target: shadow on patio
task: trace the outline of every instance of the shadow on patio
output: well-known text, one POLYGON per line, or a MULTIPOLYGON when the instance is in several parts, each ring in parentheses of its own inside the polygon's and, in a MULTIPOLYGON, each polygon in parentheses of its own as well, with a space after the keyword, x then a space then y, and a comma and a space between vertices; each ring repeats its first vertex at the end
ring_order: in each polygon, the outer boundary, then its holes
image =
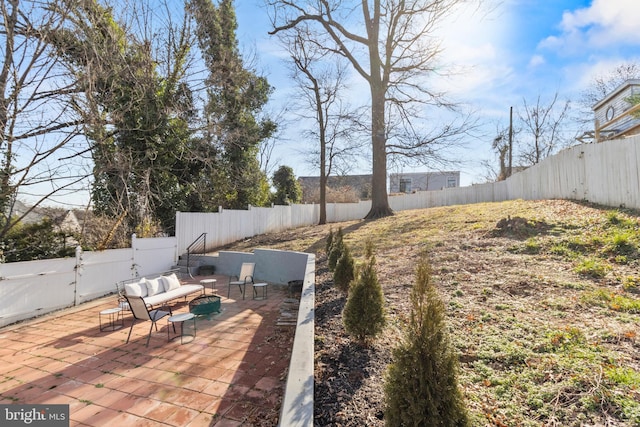
MULTIPOLYGON (((150 323, 138 323, 134 326, 130 342, 125 344, 132 318, 126 311, 124 328, 113 331, 100 332, 98 312, 116 306, 116 296, 110 296, 33 320, 0 329, 0 404, 70 404, 71 426, 143 426, 147 425, 202 426, 277 425, 293 341, 294 327, 277 327, 281 306, 286 296, 286 290, 270 286, 267 300, 253 300, 248 289, 247 299, 243 301, 238 290, 232 290, 231 299, 222 298, 222 314, 197 320, 197 336, 192 342, 181 344, 179 339, 168 342, 166 317, 158 322, 159 330, 152 332, 149 347, 144 346, 150 323)), ((219 294, 226 295, 226 277, 217 277, 219 294)), ((180 302, 173 306, 174 313, 188 311, 188 303, 180 302)))

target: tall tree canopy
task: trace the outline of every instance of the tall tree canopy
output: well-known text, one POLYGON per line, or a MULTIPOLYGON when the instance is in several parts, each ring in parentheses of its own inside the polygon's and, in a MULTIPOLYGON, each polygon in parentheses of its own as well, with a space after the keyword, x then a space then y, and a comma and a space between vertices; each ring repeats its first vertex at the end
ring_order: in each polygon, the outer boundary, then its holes
POLYGON ((331 53, 345 57, 355 71, 368 83, 371 107, 370 127, 372 154, 372 206, 366 218, 376 218, 392 214, 386 189, 387 155, 397 156, 424 161, 438 155, 438 147, 452 142, 468 130, 469 123, 464 118, 461 123, 456 120, 441 127, 435 126, 425 128, 415 119, 424 115, 427 105, 449 108, 453 107, 442 94, 429 87, 425 78, 437 70, 436 58, 440 52, 440 45, 434 34, 436 28, 456 5, 472 2, 469 0, 370 0, 354 1, 328 0, 269 0, 273 29, 272 34, 290 31, 305 25, 314 27, 322 36, 330 39, 332 43, 322 46, 331 53))
POLYGON ((299 203, 302 196, 302 192, 299 183, 296 179, 292 167, 282 165, 275 173, 274 172, 272 181, 276 191, 273 197, 273 203, 277 205, 288 205, 292 203, 299 203))
POLYGON ((26 180, 17 173, 34 170, 39 182, 58 179, 62 175, 70 182, 72 175, 51 167, 49 163, 57 149, 65 148, 78 135, 87 143, 73 153, 57 156, 67 161, 73 156, 91 160, 93 172, 77 178, 78 182, 92 175, 92 200, 96 211, 126 220, 130 231, 145 235, 158 230, 172 232, 176 210, 215 210, 218 206, 238 208, 269 203, 269 185, 258 159, 260 143, 273 135, 276 129, 275 122, 259 118, 272 90, 266 79, 247 67, 239 53, 235 33, 237 28, 233 0, 195 0, 186 2, 183 14, 175 14, 175 5, 167 1, 151 5, 151 1, 119 2, 95 0, 63 0, 46 2, 24 0, 1 3, 5 63, 0 74, 0 124, 2 128, 0 206, 6 215, 0 227, 1 233, 20 219, 10 220, 10 204, 26 180), (32 164, 21 168, 16 166, 21 139, 52 141, 55 132, 63 136, 53 148, 35 145, 32 164), (18 112, 33 111, 43 107, 46 100, 49 114, 39 114, 47 120, 28 128, 35 120, 22 120, 23 127, 14 126, 21 121, 18 112), (31 106, 18 104, 23 99, 31 102, 31 106), (19 135, 16 129, 29 129, 19 135), (51 176, 42 173, 43 167, 51 176))
POLYGON ((73 74, 80 76, 74 105, 84 120, 87 136, 93 143, 94 179, 92 197, 96 212, 126 217, 131 231, 144 236, 154 231, 159 224, 166 231, 172 230, 176 210, 184 206, 187 168, 182 154, 186 152, 189 139, 188 113, 192 110, 191 94, 184 80, 186 60, 190 46, 187 23, 168 32, 176 39, 165 39, 168 53, 162 64, 150 39, 125 29, 114 17, 110 9, 93 0, 65 0, 58 3, 69 7, 68 26, 54 33, 52 38, 73 74))
POLYGON ((210 0, 189 0, 187 8, 196 21, 198 43, 209 74, 205 82, 207 95, 204 110, 204 123, 202 137, 212 148, 211 154, 220 160, 211 181, 217 192, 212 195, 212 202, 228 208, 245 208, 249 205, 265 205, 269 200, 269 188, 267 179, 257 159, 260 142, 270 137, 276 130, 275 123, 268 119, 260 119, 259 114, 267 102, 272 89, 266 79, 246 67, 239 52, 236 36, 237 23, 232 0, 221 0, 217 6, 210 0))

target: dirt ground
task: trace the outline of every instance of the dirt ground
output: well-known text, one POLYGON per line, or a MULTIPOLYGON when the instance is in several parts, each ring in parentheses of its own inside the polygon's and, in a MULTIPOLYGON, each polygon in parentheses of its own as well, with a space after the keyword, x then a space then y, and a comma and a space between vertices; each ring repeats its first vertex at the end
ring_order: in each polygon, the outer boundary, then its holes
MULTIPOLYGON (((597 361, 594 366, 619 366, 632 376, 640 374, 639 314, 632 310, 623 313, 585 302, 585 297, 603 289, 607 292, 620 292, 625 277, 638 277, 637 255, 624 262, 603 261, 611 267, 603 278, 584 277, 576 273, 576 260, 557 255, 559 245, 579 238, 607 218, 607 209, 567 201, 513 202, 428 209, 398 213, 392 217, 375 221, 355 221, 296 229, 275 235, 257 236, 227 247, 238 251, 267 247, 316 253, 315 422, 317 426, 384 426, 383 378, 409 309, 409 296, 417 259, 427 253, 434 271, 434 278, 447 309, 448 320, 460 361, 459 383, 466 397, 473 425, 501 426, 586 425, 630 426, 635 424, 633 400, 640 401, 640 393, 635 386, 613 390, 612 394, 623 393, 623 398, 607 395, 610 382, 591 377, 579 366, 592 367, 576 356, 588 345, 596 345, 606 362, 597 361), (341 314, 347 298, 333 286, 332 274, 328 270, 324 245, 327 233, 342 228, 354 255, 362 254, 365 241, 370 238, 376 247, 377 270, 387 304, 388 326, 383 335, 366 348, 357 344, 344 331, 341 314), (579 343, 572 348, 571 337, 580 336, 579 343), (625 409, 626 396, 631 399, 630 409, 625 409), (553 347, 568 336, 561 347, 553 347)), ((631 213, 631 221, 639 219, 631 213)))

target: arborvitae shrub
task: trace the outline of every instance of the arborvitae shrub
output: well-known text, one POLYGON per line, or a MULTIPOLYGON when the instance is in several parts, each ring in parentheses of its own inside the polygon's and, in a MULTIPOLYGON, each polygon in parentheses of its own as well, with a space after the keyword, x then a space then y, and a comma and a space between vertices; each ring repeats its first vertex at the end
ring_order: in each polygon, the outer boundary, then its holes
POLYGON ((378 280, 375 265, 375 258, 372 254, 362 267, 358 269, 357 279, 353 282, 349 288, 349 295, 343 313, 343 321, 346 331, 355 338, 362 344, 366 344, 369 340, 374 338, 382 332, 386 321, 384 306, 384 298, 381 286, 378 280))
POLYGON ((411 304, 410 319, 402 341, 393 351, 393 363, 389 366, 385 375, 385 421, 387 426, 423 426, 427 427, 468 426, 469 422, 462 395, 457 383, 458 365, 457 355, 450 343, 445 323, 445 308, 431 280, 431 268, 427 260, 423 259, 416 268, 416 281, 410 296, 411 304))
POLYGON ((341 257, 344 250, 344 245, 342 229, 340 227, 333 237, 331 248, 328 255, 328 266, 330 271, 334 271, 338 260, 341 257))
POLYGON ((334 236, 333 229, 331 228, 328 235, 326 239, 325 251, 327 255, 329 254, 333 241, 334 236))
POLYGON ((335 286, 346 294, 349 290, 349 286, 355 277, 355 263, 347 246, 344 244, 344 250, 336 265, 333 277, 335 286))

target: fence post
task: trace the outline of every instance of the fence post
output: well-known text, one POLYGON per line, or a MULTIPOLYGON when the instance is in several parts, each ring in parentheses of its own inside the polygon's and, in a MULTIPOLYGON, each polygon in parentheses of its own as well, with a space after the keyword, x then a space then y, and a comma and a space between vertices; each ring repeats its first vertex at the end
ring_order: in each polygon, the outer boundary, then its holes
POLYGON ((132 261, 131 270, 132 274, 131 278, 135 278, 138 277, 137 266, 139 265, 137 264, 136 251, 139 249, 136 247, 137 242, 137 238, 136 233, 132 234, 131 242, 132 256, 132 261))
POLYGON ((83 252, 81 246, 77 246, 75 250, 75 259, 76 259, 74 268, 75 272, 74 277, 74 306, 78 306, 78 284, 82 275, 83 265, 82 260, 83 262, 82 256, 83 252))

